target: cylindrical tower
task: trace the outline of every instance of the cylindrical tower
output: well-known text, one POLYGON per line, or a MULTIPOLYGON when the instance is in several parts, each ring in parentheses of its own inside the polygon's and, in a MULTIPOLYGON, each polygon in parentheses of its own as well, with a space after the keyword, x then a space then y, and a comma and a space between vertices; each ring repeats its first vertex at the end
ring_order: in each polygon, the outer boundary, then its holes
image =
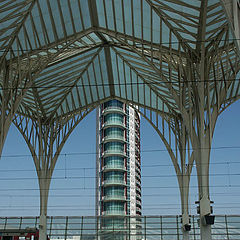
MULTIPOLYGON (((97 157, 96 161, 97 165, 97 183, 96 202, 97 216, 109 216, 101 222, 101 230, 113 229, 113 225, 120 228, 124 225, 123 217, 128 215, 133 216, 141 216, 141 172, 140 149, 140 118, 138 113, 131 107, 117 100, 112 100, 103 104, 98 108, 97 115, 97 157)), ((137 225, 135 224, 131 224, 132 232, 136 233, 137 225)))

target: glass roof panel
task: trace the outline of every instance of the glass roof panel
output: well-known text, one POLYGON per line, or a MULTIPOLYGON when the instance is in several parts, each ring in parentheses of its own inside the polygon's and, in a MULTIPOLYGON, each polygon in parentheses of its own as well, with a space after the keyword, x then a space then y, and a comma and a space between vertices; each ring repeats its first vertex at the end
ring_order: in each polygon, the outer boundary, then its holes
MULTIPOLYGON (((156 94, 151 90, 150 89, 147 83, 142 80, 144 79, 140 76, 138 71, 137 71, 125 62, 116 52, 112 50, 111 52, 112 64, 114 79, 115 92, 116 96, 127 100, 130 101, 144 105, 144 104, 148 107, 156 106, 156 100, 154 104, 150 99, 154 99, 153 98, 154 95, 156 99, 156 94)), ((160 105, 159 106, 159 110, 163 110, 161 108, 162 104, 160 105)), ((148 78, 152 77, 149 73, 148 78)))
POLYGON ((123 23, 123 21, 121 21, 122 17, 122 11, 123 13, 122 5, 122 1, 120 0, 115 0, 114 3, 115 12, 116 16, 116 27, 118 32, 124 32, 123 23))
POLYGON ((63 71, 69 68, 73 68, 76 65, 83 63, 87 64, 98 50, 97 48, 90 50, 87 52, 82 53, 79 55, 77 55, 60 62, 57 64, 50 66, 43 71, 35 81, 36 84, 41 84, 41 79, 49 77, 51 75, 61 75, 60 71, 63 71))
POLYGON ((28 45, 25 44, 29 41, 32 49, 38 49, 50 43, 52 43, 60 39, 64 39, 66 30, 67 36, 74 34, 74 31, 79 32, 91 27, 91 24, 89 10, 88 1, 79 1, 75 0, 71 1, 60 0, 58 5, 58 1, 49 1, 49 5, 47 0, 42 0, 37 2, 33 8, 30 15, 26 18, 24 25, 24 29, 22 28, 18 34, 18 39, 15 40, 13 44, 13 48, 18 49, 18 40, 23 47, 29 49, 28 45), (27 33, 27 41, 26 38, 25 33, 27 33))
MULTIPOLYGON (((37 4, 35 4, 31 12, 32 16, 32 20, 30 17, 30 15, 25 23, 25 25, 28 27, 34 24, 35 29, 31 31, 29 37, 30 41, 34 42, 34 41, 36 37, 36 31, 38 35, 38 37, 39 41, 40 39, 41 45, 45 45, 44 36, 46 36, 44 33, 44 29, 45 27, 48 35, 48 37, 50 42, 52 42, 55 40, 53 31, 54 32, 49 13, 48 7, 46 1, 47 0, 43 0, 38 2, 40 7, 39 9, 37 4), (41 13, 42 15, 42 20, 44 21, 41 21, 41 13)), ((25 40, 21 39, 20 39, 21 42, 25 40)))
MULTIPOLYGON (((109 87, 108 83, 109 85, 109 80, 107 72, 107 68, 106 59, 104 52, 105 51, 101 51, 99 54, 99 67, 101 70, 102 76, 105 92, 106 95, 109 96, 110 96, 110 91, 109 87)), ((97 61, 96 64, 97 66, 97 61)))
POLYGON ((114 22, 113 11, 112 0, 105 0, 106 13, 107 19, 107 27, 112 30, 114 30, 114 22))
MULTIPOLYGON (((49 1, 51 8, 51 12, 53 16, 54 22, 55 26, 56 24, 56 29, 58 37, 59 38, 63 38, 64 36, 64 30, 62 25, 61 20, 60 14, 58 6, 57 1, 49 1)), ((65 1, 65 5, 66 3, 68 1, 65 1)))
POLYGON ((66 26, 70 26, 65 28, 66 30, 67 35, 72 35, 74 33, 73 28, 71 21, 71 12, 69 8, 69 3, 72 1, 68 2, 70 1, 60 1, 61 10, 63 14, 63 16, 64 22, 66 26))
POLYGON ((158 44, 160 43, 161 35, 160 26, 161 22, 159 17, 154 10, 153 12, 152 10, 152 25, 153 29, 152 34, 153 42, 154 42, 158 44))
MULTIPOLYGON (((44 106, 44 107, 48 108, 50 106, 54 108, 58 105, 57 102, 61 102, 66 93, 75 85, 77 80, 80 79, 82 73, 87 70, 88 65, 92 62, 93 58, 97 56, 99 49, 92 49, 91 51, 83 53, 54 65, 44 70, 39 77, 35 82, 36 86, 39 87, 38 93, 44 106), (48 100, 53 97, 53 101, 48 100), (44 88, 41 87, 44 86, 44 88)), ((84 96, 84 93, 83 88, 84 87, 80 86, 81 96, 79 97, 84 96)), ((83 97, 81 100, 85 105, 87 102, 83 97)))
MULTIPOLYGON (((83 16, 83 21, 85 30, 86 29, 91 27, 90 13, 89 8, 88 2, 90 1, 79 1, 80 3, 81 9, 81 13, 83 16)), ((79 2, 76 0, 75 0, 75 2, 79 2)), ((67 1, 65 0, 60 0, 63 1, 67 1)))
MULTIPOLYGON (((140 39, 144 37, 142 36, 146 34, 143 33, 144 30, 144 32, 147 30, 145 28, 147 24, 148 27, 150 27, 149 22, 144 23, 142 20, 141 13, 142 15, 141 8, 141 4, 140 6, 141 1, 134 1, 133 4, 133 6, 131 6, 133 15, 133 35, 138 38, 140 39), (142 29, 142 24, 145 24, 144 25, 143 30, 142 29)), ((146 21, 148 21, 149 18, 147 18, 146 21)), ((127 7, 126 5, 125 3, 125 7, 127 7)))
MULTIPOLYGON (((72 94, 69 93, 66 98, 66 101, 61 104, 65 110, 67 102, 70 103, 74 100, 76 106, 80 106, 89 105, 110 96, 109 85, 108 87, 109 82, 107 73, 106 68, 106 62, 104 52, 102 49, 99 53, 88 66, 86 71, 82 74, 77 83, 76 87, 72 93, 72 94), (80 103, 79 99, 80 97, 80 103)), ((69 110, 74 112, 74 105, 68 104, 69 110)))
POLYGON ((104 28, 106 28, 106 21, 104 9, 104 5, 103 5, 102 1, 97 0, 96 3, 98 15, 98 19, 99 25, 100 26, 104 28))
MULTIPOLYGON (((133 28, 132 15, 132 8, 130 4, 130 1, 126 0, 122 1, 124 2, 124 23, 122 24, 125 24, 125 30, 127 35, 133 35, 133 30, 132 26, 133 28)), ((123 21, 122 18, 121 21, 123 21)))
POLYGON ((67 2, 71 3, 70 4, 70 10, 72 13, 72 14, 74 21, 74 26, 76 30, 76 32, 78 32, 82 31, 85 27, 86 29, 85 24, 82 19, 81 17, 81 13, 84 12, 88 12, 89 10, 87 6, 86 7, 82 9, 82 5, 81 4, 79 8, 78 0, 72 0, 67 2))
POLYGON ((6 38, 10 37, 11 33, 13 33, 16 29, 17 28, 19 23, 23 20, 24 16, 24 15, 31 5, 31 1, 30 0, 27 4, 25 0, 18 0, 16 1, 7 1, 1 2, 0 9, 1 7, 1 17, 0 30, 1 28, 0 35, 0 46, 4 43, 6 39, 6 38))
MULTIPOLYGON (((182 58, 185 62, 185 53, 196 51, 195 38, 198 32, 201 1, 193 0, 181 0, 177 1, 169 0, 131 0, 96 0, 98 19, 100 28, 99 33, 93 32, 89 34, 91 24, 89 6, 90 1, 84 0, 73 0, 69 1, 63 0, 41 0, 36 2, 30 14, 19 31, 12 46, 16 52, 26 53, 30 50, 42 49, 41 54, 34 50, 33 57, 44 56, 44 60, 49 58, 50 53, 57 52, 57 47, 63 47, 63 43, 71 41, 73 36, 81 36, 75 44, 70 45, 66 51, 60 54, 62 59, 57 58, 48 68, 43 71, 35 82, 37 87, 46 87, 39 89, 39 94, 45 108, 52 111, 58 102, 63 102, 64 109, 74 108, 74 104, 68 104, 69 100, 80 101, 79 105, 91 103, 110 96, 109 77, 113 71, 114 90, 119 98, 126 98, 134 102, 142 101, 149 106, 153 103, 149 99, 157 98, 154 102, 158 101, 156 94, 160 93, 170 104, 175 105, 165 83, 171 78, 173 88, 178 92, 180 87, 174 82, 178 80, 178 72, 179 56, 174 56, 175 52, 180 55, 179 48, 183 53, 182 58), (105 51, 98 48, 80 54, 81 49, 102 43, 101 33, 111 46, 120 44, 111 51, 112 65, 105 55, 105 51), (72 89, 72 94, 67 95, 66 101, 62 99, 66 94, 63 88, 52 88, 56 86, 63 86, 67 84, 73 84, 78 80, 79 86, 72 89), (158 60, 159 53, 158 48, 161 44, 162 51, 161 55, 162 59, 158 60), (181 40, 189 44, 180 46, 181 40), (89 35, 82 36, 87 28, 89 35), (147 85, 151 83, 152 89, 147 85), (136 52, 131 52, 133 48, 136 52), (155 52, 151 54, 153 48, 155 52), (51 46, 50 50, 46 49, 51 46)), ((207 38, 206 45, 209 53, 215 48, 224 47, 228 49, 234 38, 231 32, 226 27, 228 22, 220 0, 212 0, 208 2, 207 21, 207 38), (219 35, 219 45, 212 44, 219 35)), ((31 1, 17 0, 19 1, 4 1, 10 3, 1 14, 1 19, 16 10, 21 5, 21 10, 9 19, 2 21, 0 27, 5 30, 0 33, 0 46, 5 40, 5 47, 9 42, 8 37, 16 29, 15 25, 20 23, 29 8, 31 1), (13 4, 17 4, 12 9, 13 4), (6 25, 10 29, 5 29, 6 25)), ((217 64, 221 63, 224 68, 223 72, 218 71, 218 77, 222 79, 225 72, 229 76, 237 60, 235 52, 220 50, 216 53, 219 59, 217 64), (230 66, 229 58, 232 62, 230 66)), ((25 102, 34 105, 33 92, 29 91, 25 102)), ((235 85, 229 92, 229 96, 238 91, 239 87, 235 85)), ((209 75, 212 80, 214 76, 213 70, 209 75)), ((4 6, 1 1, 0 7, 4 6)), ((214 97, 213 91, 210 96, 214 97)), ((97 27, 92 30, 97 31, 97 27)))

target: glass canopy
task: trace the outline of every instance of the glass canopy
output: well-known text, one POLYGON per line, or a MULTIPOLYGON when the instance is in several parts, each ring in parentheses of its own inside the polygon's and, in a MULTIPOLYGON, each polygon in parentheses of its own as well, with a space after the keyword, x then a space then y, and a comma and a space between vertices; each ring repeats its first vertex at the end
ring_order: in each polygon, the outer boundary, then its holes
POLYGON ((212 106, 216 103, 219 93, 225 91, 226 104, 238 98, 240 93, 239 80, 239 54, 235 36, 232 30, 233 24, 224 7, 224 1, 218 0, 201 1, 197 0, 181 0, 177 1, 167 0, 80 0, 6 0, 0 2, 0 59, 1 63, 0 82, 3 89, 6 76, 6 69, 10 69, 8 88, 21 89, 27 88, 24 94, 24 98, 19 108, 19 113, 30 116, 41 115, 46 118, 67 115, 103 102, 108 99, 115 98, 167 114, 179 114, 179 102, 175 99, 180 99, 185 108, 189 109, 193 107, 191 92, 195 85, 208 83, 208 92, 212 106), (205 66, 204 74, 200 72, 201 66, 205 66))

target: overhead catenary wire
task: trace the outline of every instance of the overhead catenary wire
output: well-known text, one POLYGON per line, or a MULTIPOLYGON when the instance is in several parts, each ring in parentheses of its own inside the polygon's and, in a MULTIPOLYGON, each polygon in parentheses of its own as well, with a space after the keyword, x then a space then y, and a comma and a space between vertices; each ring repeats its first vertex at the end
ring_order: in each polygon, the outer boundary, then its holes
MULTIPOLYGON (((40 178, 40 176, 38 179, 52 179, 56 180, 71 179, 94 179, 98 177, 96 176, 62 176, 60 177, 44 177, 40 178)), ((209 174, 191 174, 191 176, 240 176, 240 173, 211 173, 209 174)), ((171 177, 184 176, 181 174, 168 174, 166 175, 142 175, 141 178, 166 178, 171 177)), ((38 178, 32 177, 18 177, 14 178, 0 178, 0 181, 5 180, 31 180, 36 179, 38 178)))
POLYGON ((62 85, 42 86, 31 86, 27 87, 23 86, 23 87, 18 86, 8 87, 1 87, 0 85, 0 90, 4 90, 2 91, 9 90, 17 90, 36 89, 59 89, 68 88, 93 87, 102 87, 107 86, 105 87, 114 86, 126 86, 143 85, 147 85, 151 84, 156 85, 167 84, 171 83, 172 84, 186 83, 186 82, 190 83, 207 82, 213 82, 215 85, 215 82, 231 82, 235 81, 236 82, 240 82, 240 78, 231 78, 227 79, 208 79, 198 80, 176 81, 178 80, 174 81, 170 80, 171 81, 162 81, 158 82, 154 81, 141 82, 117 83, 95 84, 82 84, 62 85))
MULTIPOLYGON (((96 170, 96 167, 78 167, 74 168, 68 167, 70 168, 57 168, 53 170, 56 171, 64 171, 64 174, 66 170, 69 171, 90 170, 96 170)), ((0 168, 0 172, 36 172, 36 170, 34 169, 4 169, 0 168)), ((227 165, 236 164, 240 164, 240 160, 239 162, 233 161, 228 161, 224 162, 211 162, 208 164, 204 163, 200 165, 227 165)), ((141 169, 147 168, 162 167, 173 167, 173 165, 171 164, 152 164, 148 165, 141 165, 141 169)), ((190 166, 196 166, 196 163, 192 163, 194 164, 187 164, 190 166)))
MULTIPOLYGON (((141 189, 179 189, 179 187, 177 186, 171 186, 167 185, 169 186, 142 186, 141 189)), ((214 185, 210 187, 219 188, 224 188, 222 187, 229 188, 240 188, 240 185, 236 184, 230 185, 225 185, 222 184, 218 185, 214 185)), ((97 188, 93 187, 83 187, 81 188, 69 188, 70 191, 71 190, 93 190, 97 188)), ((18 189, 2 189, 0 190, 1 192, 6 191, 18 191, 18 189)), ((196 185, 192 185, 194 186, 189 186, 189 189, 196 189, 199 187, 196 185)), ((29 191, 39 191, 39 189, 24 189, 22 190, 29 191)), ((59 195, 55 194, 50 196, 71 196, 71 195, 71 194, 59 195)), ((60 189, 49 189, 54 191, 59 190, 59 191, 68 190, 68 189, 64 189, 58 188, 60 189)), ((74 195, 72 195, 73 196, 81 196, 83 195, 76 194, 74 195)), ((9 194, 5 194, 5 196, 10 196, 9 194)), ((187 188, 183 186, 182 188, 187 188)), ((20 188, 19 191, 22 191, 20 188)), ((2 193, 1 196, 4 196, 2 193)), ((86 196, 85 193, 83 196, 86 196)), ((38 195, 33 195, 36 196, 40 196, 38 195)), ((25 196, 27 195, 23 195, 21 196, 25 196)), ((162 196, 161 193, 160 196, 162 196)), ((19 196, 22 194, 18 195, 19 196)), ((203 185, 202 187, 204 187, 203 185)), ((42 190, 44 190, 43 188, 42 190)))
MULTIPOLYGON (((147 207, 148 208, 142 207, 142 210, 166 210, 171 209, 180 210, 180 207, 156 207, 151 208, 147 207)), ((73 210, 71 211, 82 210, 88 211, 91 210, 96 210, 93 208, 62 208, 57 209, 57 208, 53 210, 55 211, 60 210, 73 210)), ((9 208, 0 208, 1 211, 7 210, 5 211, 14 210, 12 211, 21 210, 38 210, 38 208, 13 208, 15 209, 9 208)), ((239 209, 239 206, 224 206, 224 208, 229 209, 239 209)), ((189 207, 189 209, 196 210, 196 207, 189 207)), ((220 209, 223 207, 217 207, 217 206, 213 208, 216 209, 220 209)), ((51 210, 50 208, 49 210, 51 210)))
MULTIPOLYGON (((240 149, 240 146, 219 146, 215 147, 210 147, 194 148, 184 149, 184 148, 181 150, 198 150, 203 149, 210 150, 208 149, 215 150, 233 149, 240 149)), ((99 153, 95 152, 74 152, 70 153, 60 153, 55 156, 65 156, 63 157, 71 156, 88 155, 96 155, 99 153)), ((9 154, 1 155, 1 158, 13 158, 28 157, 32 157, 32 155, 30 154, 13 154, 15 155, 9 154)), ((141 152, 139 153, 145 153, 162 152, 168 152, 168 150, 166 149, 144 149, 139 151, 141 152)), ((131 152, 135 152, 135 150, 132 150, 134 151, 129 150, 129 154, 131 152)), ((38 154, 35 156, 43 156, 45 155, 38 154)), ((177 150, 173 148, 172 150, 177 150)))
MULTIPOLYGON (((54 198, 73 198, 93 198, 97 197, 93 194, 87 194, 83 193, 85 194, 50 194, 49 197, 54 198)), ((6 198, 13 197, 19 197, 28 198, 30 197, 35 198, 33 197, 39 198, 39 195, 37 194, 5 194, 1 194, 1 197, 8 197, 6 198)), ((157 193, 153 194, 144 194, 144 197, 160 197, 164 196, 164 193, 157 193)), ((233 193, 229 196, 240 196, 240 194, 238 193, 233 193)), ((227 193, 220 193, 218 194, 212 194, 215 195, 222 195, 227 193)), ((194 196, 196 196, 196 194, 191 195, 194 196)), ((45 196, 43 193, 42 196, 45 196)), ((176 196, 180 196, 178 195, 173 195, 176 196)))
MULTIPOLYGON (((161 44, 170 44, 189 43, 201 43, 206 42, 204 43, 211 42, 229 42, 236 41, 240 40, 239 38, 229 38, 227 39, 213 39, 215 40, 210 39, 200 40, 198 39, 194 40, 190 40, 186 39, 179 41, 163 41, 159 43, 161 44)), ((57 47, 41 47, 33 49, 28 48, 30 49, 25 48, 17 49, 10 48, 8 51, 14 52, 18 52, 37 51, 41 50, 50 51, 55 51, 60 50, 63 48, 61 47, 55 46, 57 47)), ((64 49, 66 51, 74 49, 84 49, 89 48, 90 43, 86 46, 73 46, 74 42, 73 43, 70 47, 64 49)), ((129 45, 121 43, 114 43, 113 47, 114 46, 116 47, 121 46, 129 46, 129 45)), ((137 46, 143 46, 143 44, 136 41, 135 41, 134 45, 137 46)), ((92 47, 100 46, 102 45, 97 45, 98 43, 92 41, 92 47)), ((6 51, 5 49, 1 49, 0 52, 4 52, 6 51)), ((110 44, 113 42, 109 42, 110 44)), ((151 43, 152 42, 148 43, 151 44, 151 43)), ((78 41, 77 39, 76 42, 78 41)))
MULTIPOLYGON (((49 205, 48 207, 49 209, 62 208, 82 208, 91 207, 93 206, 89 204, 87 205, 76 205, 72 204, 70 205, 62 204, 60 205, 49 205)), ((23 208, 21 207, 28 208, 37 208, 40 206, 38 205, 13 205, 9 204, 11 205, 0 205, 0 208, 10 208, 8 207, 15 208, 23 208)), ((156 204, 144 204, 143 207, 147 207, 152 206, 150 207, 167 206, 178 206, 181 204, 179 203, 160 203, 156 204)), ((214 203, 214 206, 232 206, 239 205, 240 207, 240 203, 234 202, 227 202, 223 203, 214 203)), ((187 205, 189 206, 195 206, 198 204, 192 203, 190 204, 187 205)))

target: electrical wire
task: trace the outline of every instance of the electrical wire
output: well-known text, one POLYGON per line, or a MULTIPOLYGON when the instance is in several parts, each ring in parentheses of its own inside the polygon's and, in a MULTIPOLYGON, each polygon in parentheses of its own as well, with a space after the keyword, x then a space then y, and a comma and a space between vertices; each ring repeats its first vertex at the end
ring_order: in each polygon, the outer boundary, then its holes
MULTIPOLYGON (((53 170, 55 171, 71 171, 88 170, 96 170, 96 167, 78 167, 74 168, 57 168, 53 170)), ((36 172, 36 170, 34 169, 0 169, 0 172, 36 172)), ((164 167, 173 167, 173 165, 171 164, 151 164, 149 165, 143 165, 142 164, 141 169, 147 168, 164 167)), ((211 162, 208 164, 201 164, 204 165, 227 165, 236 164, 240 164, 240 160, 239 162, 232 161, 234 162, 225 161, 227 162, 211 162)), ((190 166, 196 166, 196 164, 194 163, 192 164, 187 164, 190 166)))
MULTIPOLYGON (((71 194, 67 193, 69 194, 49 194, 49 196, 54 197, 94 197, 95 195, 82 194, 71 194)), ((143 189, 168 189, 166 190, 173 189, 179 189, 179 187, 177 186, 167 186, 149 187, 144 187, 144 186, 140 188, 143 189)), ((30 196, 35 197, 39 197, 39 194, 28 195, 24 194, 13 194, 15 195, 7 194, 1 194, 1 197, 5 196, 10 197, 17 196, 28 197, 30 196)), ((239 188, 240 186, 240 185, 233 185, 229 186, 225 185, 216 185, 210 187, 217 188, 224 188, 222 187, 229 188, 239 188)), ((94 190, 97 188, 93 188, 85 187, 86 188, 76 189, 77 188, 69 189, 70 190, 94 190)), ((162 196, 166 194, 164 194, 144 194, 144 196, 162 196)), ((214 195, 219 195, 230 194, 228 193, 221 192, 219 193, 211 193, 214 195)), ((189 186, 189 189, 198 189, 198 186, 189 186)), ((12 189, 3 189, 0 191, 12 191, 12 189)), ((240 196, 240 193, 230 193, 237 196, 240 196)), ((39 191, 39 189, 35 189, 35 191, 39 191)), ((173 196, 171 195, 165 195, 168 196, 173 196)), ((178 195, 172 195, 175 196, 180 196, 178 195)), ((33 191, 34 190, 30 190, 28 191, 33 191)), ((27 192, 28 190, 28 189, 26 190, 27 192)))
MULTIPOLYGON (((196 148, 182 149, 185 150, 198 150, 203 149, 210 150, 208 149, 215 150, 233 149, 240 149, 240 146, 221 146, 217 147, 213 147, 209 148, 209 147, 200 148, 196 148)), ((76 152, 74 153, 61 153, 56 155, 59 156, 71 156, 88 155, 95 155, 99 153, 95 152, 76 152)), ((32 157, 32 155, 30 154, 23 154, 9 155, 11 154, 5 155, 3 154, 1 157, 2 159, 7 158, 13 158, 28 157, 32 157)), ((165 149, 146 149, 148 150, 143 149, 145 150, 140 150, 140 153, 145 153, 162 152, 166 152, 169 150, 165 149)), ((39 155, 39 154, 36 156, 45 156, 43 155, 39 155)), ((129 152, 136 152, 134 151, 130 151, 129 149, 129 152)), ((175 150, 177 149, 173 149, 171 150, 175 150)))
MULTIPOLYGON (((95 179, 98 177, 96 176, 64 176, 62 177, 44 177, 40 178, 30 177, 25 177, 7 178, 0 178, 0 181, 13 180, 22 180, 47 179, 59 180, 66 179, 72 179, 70 180, 77 179, 95 179)), ((240 173, 210 173, 208 174, 191 174, 192 177, 196 176, 215 176, 213 177, 220 176, 240 176, 240 173)), ((142 175, 141 178, 174 178, 180 176, 184 176, 180 174, 168 174, 166 175, 142 175)))
MULTIPOLYGON (((189 43, 201 43, 206 42, 204 43, 211 42, 227 42, 236 41, 240 40, 240 39, 236 38, 231 38, 227 39, 216 39, 213 41, 212 39, 206 40, 191 40, 185 39, 181 41, 164 41, 158 44, 170 44, 189 43)), ((56 50, 62 50, 62 46, 61 48, 57 47, 38 47, 40 48, 32 49, 28 49, 24 48, 18 49, 11 49, 8 51, 17 52, 24 52, 36 50, 35 51, 43 50, 47 51, 52 50, 58 51, 56 50)), ((65 48, 66 52, 67 50, 78 49, 85 49, 88 47, 86 46, 81 47, 79 46, 72 46, 68 48, 65 48)), ((126 44, 121 43, 119 44, 114 43, 117 45, 113 45, 117 47, 120 46, 129 46, 126 44)), ((136 42, 135 41, 135 46, 143 46, 143 44, 136 42)), ((94 47, 98 46, 97 43, 98 42, 92 42, 92 46, 94 47)), ((4 52, 7 50, 0 50, 0 52, 4 52)), ((100 44, 99 46, 101 46, 100 44)), ((74 42, 73 43, 74 45, 74 42)))
MULTIPOLYGON (((180 210, 180 207, 162 207, 148 208, 142 207, 142 211, 147 210, 169 210, 167 209, 176 210, 180 210)), ((0 208, 1 211, 9 211, 9 210, 14 211, 21 210, 19 211, 26 210, 39 210, 39 208, 13 208, 15 209, 9 208, 0 208)), ((55 211, 60 210, 66 210, 71 211, 82 210, 87 211, 91 210, 95 210, 95 208, 75 208, 71 209, 67 208, 57 208, 53 210, 55 211)), ((223 207, 226 209, 239 209, 240 206, 229 206, 227 207, 223 207)), ((188 209, 195 210, 196 210, 196 207, 191 207, 188 209)), ((222 207, 214 207, 214 209, 222 209, 222 207)), ((50 209, 49 209, 50 211, 52 210, 50 209)))
POLYGON ((161 86, 161 84, 167 84, 172 83, 170 84, 189 83, 209 82, 214 82, 212 83, 219 82, 239 82, 240 80, 240 78, 232 78, 228 79, 210 79, 198 80, 178 81, 170 81, 150 82, 151 81, 146 82, 138 83, 140 82, 120 83, 116 83, 96 84, 79 84, 67 85, 55 86, 57 85, 49 86, 38 86, 22 87, 18 86, 14 87, 1 87, 0 85, 0 90, 6 91, 7 90, 17 90, 36 89, 56 89, 75 88, 94 87, 102 87, 107 86, 105 87, 114 86, 128 86, 143 85, 147 85, 151 84, 161 86))
MULTIPOLYGON (((63 208, 73 208, 75 209, 80 208, 93 207, 90 205, 75 205, 71 204, 72 205, 50 205, 49 204, 48 209, 63 208)), ((178 206, 182 204, 178 203, 161 203, 159 204, 143 204, 142 208, 143 207, 147 207, 152 206, 150 207, 168 206, 178 206)), ((14 206, 6 205, 0 205, 0 208, 5 208, 9 207, 14 208, 29 208, 29 209, 33 208, 37 208, 40 206, 38 205, 18 205, 14 206)), ((217 206, 234 206, 236 205, 240 207, 240 203, 239 202, 237 203, 228 202, 224 203, 214 203, 214 207, 217 206)), ((197 206, 197 204, 189 204, 186 206, 197 206)))

